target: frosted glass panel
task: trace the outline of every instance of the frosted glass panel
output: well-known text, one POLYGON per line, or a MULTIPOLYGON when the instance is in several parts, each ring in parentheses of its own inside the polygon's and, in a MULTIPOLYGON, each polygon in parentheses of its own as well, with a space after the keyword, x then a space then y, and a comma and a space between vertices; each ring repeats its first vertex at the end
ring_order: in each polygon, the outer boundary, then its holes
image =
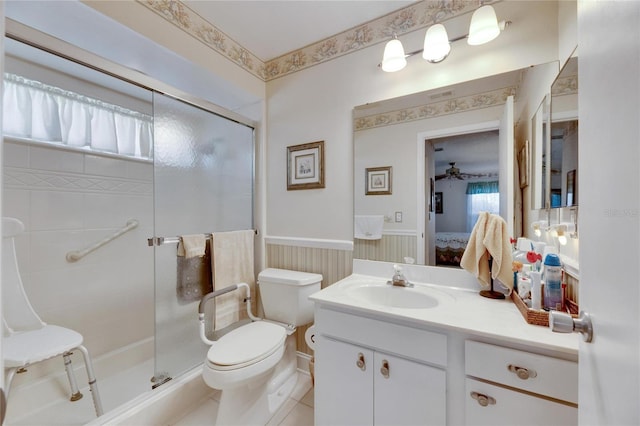
MULTIPOLYGON (((154 93, 155 233, 156 237, 169 237, 253 228, 253 168, 254 158, 253 129, 170 97, 154 93)), ((190 264, 176 256, 176 244, 155 245, 156 325, 156 378, 160 375, 175 377, 204 361, 208 347, 201 342, 199 335, 198 300, 184 292, 185 273, 190 281, 196 279, 204 293, 209 284, 208 260, 189 260, 190 264)))

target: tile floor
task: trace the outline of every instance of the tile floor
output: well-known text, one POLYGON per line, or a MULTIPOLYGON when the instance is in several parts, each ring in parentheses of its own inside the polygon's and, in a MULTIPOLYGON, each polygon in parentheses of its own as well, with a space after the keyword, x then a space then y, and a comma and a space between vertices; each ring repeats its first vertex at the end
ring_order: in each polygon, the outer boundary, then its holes
MULTIPOLYGON (((276 413, 266 426, 313 426, 314 422, 314 394, 309 374, 299 373, 297 383, 290 397, 276 413)), ((206 399, 200 405, 170 426, 207 426, 212 425, 217 412, 220 393, 215 391, 211 397, 206 399)))

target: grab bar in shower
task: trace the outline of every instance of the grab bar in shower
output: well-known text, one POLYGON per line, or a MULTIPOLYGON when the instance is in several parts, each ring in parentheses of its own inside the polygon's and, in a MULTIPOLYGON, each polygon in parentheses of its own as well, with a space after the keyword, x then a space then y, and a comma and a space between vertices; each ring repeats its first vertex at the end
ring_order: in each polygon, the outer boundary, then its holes
POLYGON ((114 233, 91 246, 88 247, 82 250, 77 250, 71 251, 66 254, 66 260, 69 262, 75 262, 81 259, 90 253, 105 245, 127 232, 137 227, 140 223, 135 219, 129 219, 124 227, 114 233))
MULTIPOLYGON (((160 246, 166 244, 176 244, 180 242, 181 238, 177 236, 175 237, 153 237, 147 239, 148 246, 160 246)), ((212 237, 212 233, 205 233, 205 237, 210 240, 212 237)), ((254 233, 258 236, 258 230, 254 229, 254 233)))

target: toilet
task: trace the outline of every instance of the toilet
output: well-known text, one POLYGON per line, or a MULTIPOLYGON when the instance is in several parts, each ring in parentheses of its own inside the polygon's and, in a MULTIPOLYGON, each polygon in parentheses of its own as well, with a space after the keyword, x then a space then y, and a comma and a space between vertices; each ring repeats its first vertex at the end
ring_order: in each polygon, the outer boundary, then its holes
POLYGON ((258 274, 258 281, 265 319, 240 326, 212 343, 203 366, 203 379, 209 387, 222 390, 215 425, 265 425, 289 396, 297 381, 296 341, 293 335, 297 327, 313 322, 314 303, 308 300, 308 296, 320 290, 323 275, 282 269, 268 268, 258 274))

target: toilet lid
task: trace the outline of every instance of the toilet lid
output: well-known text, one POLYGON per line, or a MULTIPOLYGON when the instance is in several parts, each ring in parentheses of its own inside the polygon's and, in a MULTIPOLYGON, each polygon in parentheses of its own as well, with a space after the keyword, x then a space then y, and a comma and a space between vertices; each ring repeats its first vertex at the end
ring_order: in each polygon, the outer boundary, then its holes
POLYGON ((257 321, 240 327, 232 331, 225 335, 213 344, 209 350, 207 356, 208 363, 214 368, 219 369, 231 369, 238 368, 255 363, 269 356, 282 346, 286 338, 286 333, 284 328, 275 324, 262 321, 257 321))

